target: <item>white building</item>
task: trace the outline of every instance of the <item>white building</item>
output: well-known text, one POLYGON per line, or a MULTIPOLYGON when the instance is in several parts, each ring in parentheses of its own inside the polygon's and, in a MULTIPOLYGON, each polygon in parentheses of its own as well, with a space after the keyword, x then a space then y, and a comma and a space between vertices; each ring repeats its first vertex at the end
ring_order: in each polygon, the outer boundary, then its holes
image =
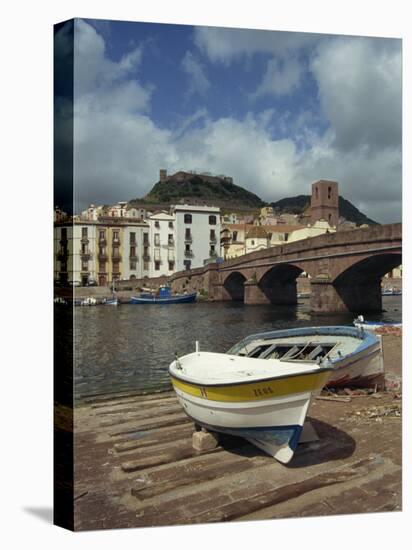
POLYGON ((175 216, 163 211, 151 215, 147 220, 150 227, 150 233, 149 237, 151 254, 150 269, 149 277, 157 277, 163 275, 170 275, 175 272, 176 261, 175 248, 176 239, 175 238, 175 216))
POLYGON ((220 251, 220 208, 207 206, 183 205, 177 205, 171 208, 175 217, 176 257, 175 271, 179 271, 203 266, 206 260, 215 261, 220 251))

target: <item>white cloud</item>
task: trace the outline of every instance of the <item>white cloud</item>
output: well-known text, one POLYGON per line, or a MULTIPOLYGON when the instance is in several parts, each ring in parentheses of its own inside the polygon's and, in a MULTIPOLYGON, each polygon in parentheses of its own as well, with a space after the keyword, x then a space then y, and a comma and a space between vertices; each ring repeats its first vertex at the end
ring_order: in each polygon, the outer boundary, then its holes
POLYGON ((281 61, 275 58, 273 58, 268 61, 266 70, 261 83, 252 95, 252 99, 256 99, 262 96, 269 95, 281 96, 290 93, 298 87, 303 72, 303 68, 296 58, 285 61, 281 61))
POLYGON ((321 42, 311 63, 311 68, 318 83, 321 106, 329 121, 335 135, 335 144, 339 149, 346 150, 356 149, 361 145, 365 145, 374 150, 395 146, 399 147, 401 138, 401 60, 400 41, 388 39, 348 38, 343 37, 321 42))
POLYGON ((190 51, 187 51, 182 61, 182 67, 189 77, 190 78, 188 91, 189 95, 196 93, 204 97, 210 87, 210 83, 205 73, 205 71, 202 65, 190 51))
POLYGON ((320 35, 308 33, 280 32, 244 29, 236 29, 212 27, 195 27, 194 40, 198 48, 213 62, 227 64, 244 56, 251 56, 257 53, 268 53, 280 56, 293 52, 315 43, 320 35))

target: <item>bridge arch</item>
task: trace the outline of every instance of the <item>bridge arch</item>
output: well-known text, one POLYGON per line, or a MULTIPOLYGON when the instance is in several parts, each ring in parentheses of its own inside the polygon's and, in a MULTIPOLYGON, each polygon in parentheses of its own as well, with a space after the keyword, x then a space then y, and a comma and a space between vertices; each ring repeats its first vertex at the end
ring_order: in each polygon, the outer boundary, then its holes
POLYGON ((297 264, 287 263, 281 264, 275 265, 269 269, 262 275, 258 281, 258 286, 271 304, 297 304, 297 277, 305 270, 297 264))
POLYGON ((332 282, 338 295, 347 310, 354 312, 381 311, 382 307, 381 282, 384 275, 402 263, 402 257, 401 253, 381 253, 364 258, 354 263, 342 271, 332 282))
POLYGON ((236 271, 231 273, 226 278, 223 283, 224 288, 230 297, 234 301, 244 301, 245 290, 244 289, 244 284, 246 281, 246 277, 240 272, 236 271))

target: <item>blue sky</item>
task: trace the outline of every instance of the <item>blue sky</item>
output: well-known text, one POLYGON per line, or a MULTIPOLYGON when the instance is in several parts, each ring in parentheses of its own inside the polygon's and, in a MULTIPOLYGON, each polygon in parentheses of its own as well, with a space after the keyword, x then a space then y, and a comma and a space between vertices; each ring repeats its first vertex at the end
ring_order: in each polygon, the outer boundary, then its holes
POLYGON ((206 171, 233 176, 234 181, 269 201, 310 192, 310 184, 317 179, 338 180, 341 194, 372 218, 384 223, 401 220, 401 40, 192 26, 88 20, 77 19, 75 23, 74 90, 75 186, 76 212, 90 203, 99 204, 142 197, 158 179, 159 169, 206 171))

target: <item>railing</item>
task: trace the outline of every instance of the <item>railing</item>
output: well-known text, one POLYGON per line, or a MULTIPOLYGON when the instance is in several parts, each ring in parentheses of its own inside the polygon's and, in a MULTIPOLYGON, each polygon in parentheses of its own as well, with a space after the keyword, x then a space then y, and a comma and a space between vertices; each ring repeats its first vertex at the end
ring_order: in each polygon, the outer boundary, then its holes
POLYGON ((169 240, 167 244, 169 248, 170 247, 174 247, 175 245, 175 241, 173 240, 169 240))
POLYGON ((122 258, 120 254, 115 254, 117 255, 112 255, 112 262, 119 262, 123 259, 122 258))
POLYGON ((150 261, 150 255, 148 254, 144 254, 143 256, 143 260, 146 261, 150 261))
POLYGON ((210 243, 215 244, 217 243, 217 238, 215 237, 211 237, 210 239, 210 243))
POLYGON ((91 259, 92 255, 90 252, 83 252, 81 250, 79 254, 81 255, 82 260, 87 260, 87 261, 91 259))
POLYGON ((217 257, 217 253, 216 251, 212 251, 211 249, 210 253, 210 257, 217 257))
POLYGON ((184 254, 186 258, 187 257, 193 257, 193 255, 194 255, 192 250, 185 250, 184 254))
POLYGON ((102 253, 100 253, 99 251, 98 256, 99 261, 107 261, 108 257, 108 256, 106 252, 102 253))
POLYGON ((84 244, 89 244, 89 240, 88 237, 82 237, 81 239, 81 243, 84 244))
POLYGON ((184 242, 187 243, 192 243, 193 241, 192 236, 190 235, 185 235, 185 237, 184 242))

